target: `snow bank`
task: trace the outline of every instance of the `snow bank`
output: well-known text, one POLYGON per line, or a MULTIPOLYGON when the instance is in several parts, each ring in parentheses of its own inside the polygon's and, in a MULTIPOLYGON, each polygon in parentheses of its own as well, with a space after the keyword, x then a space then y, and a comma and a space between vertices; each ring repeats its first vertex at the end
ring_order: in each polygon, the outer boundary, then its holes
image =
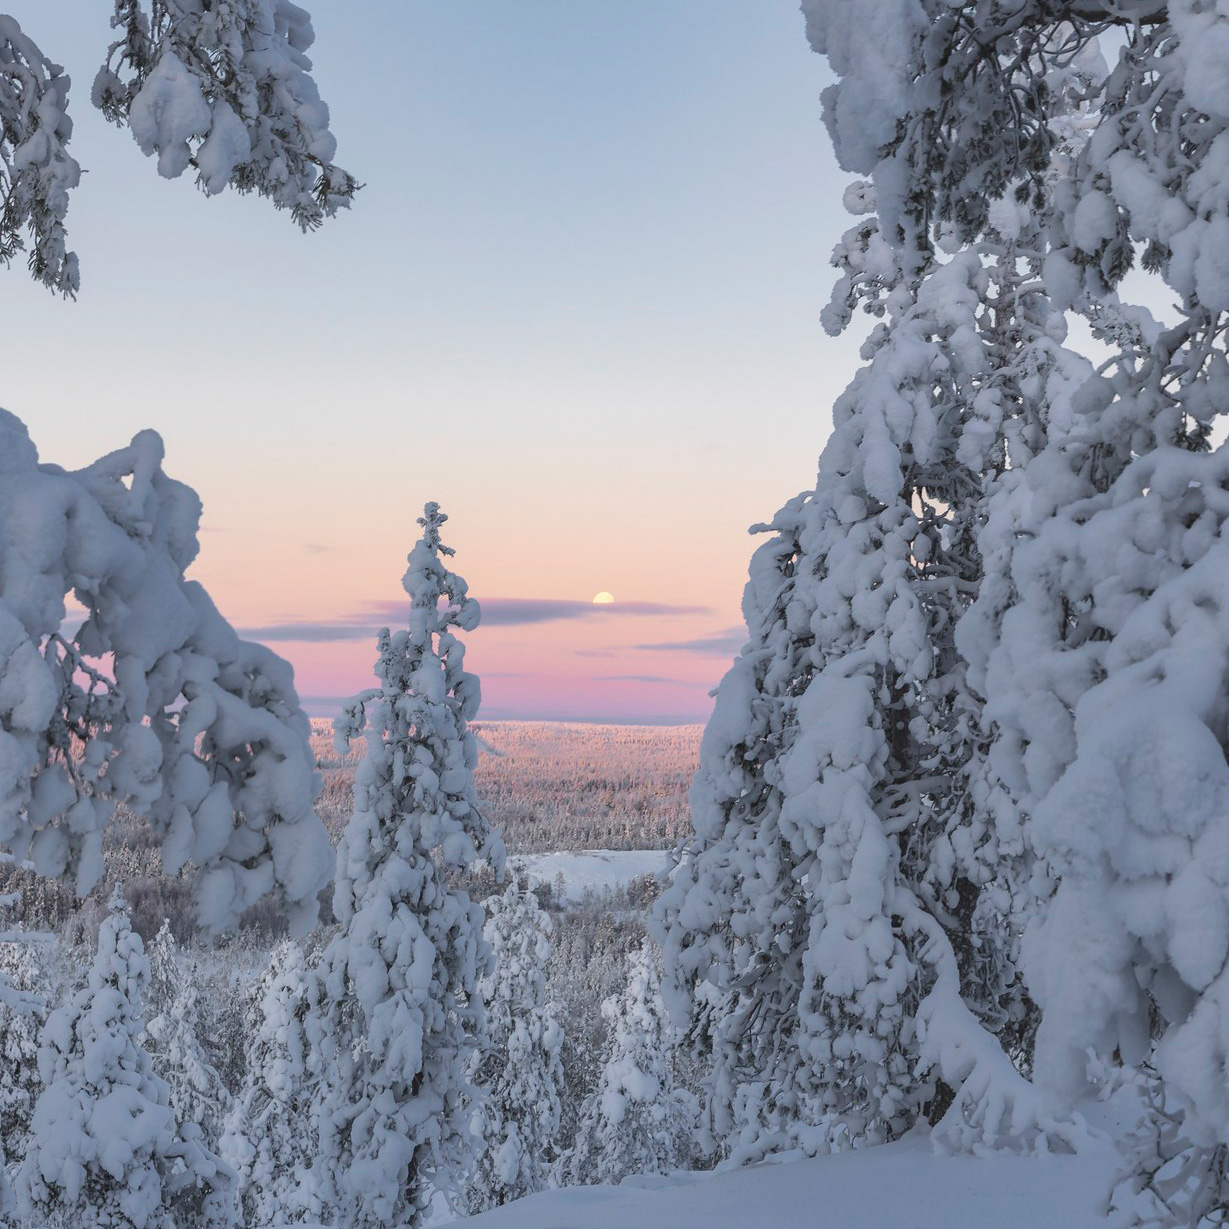
POLYGON ((755 1229, 760 1226, 844 1229, 897 1225, 915 1229, 1038 1229, 1043 1226, 1061 1226, 1065 1229, 1104 1229, 1108 1222, 1097 1209, 1110 1183, 1115 1160, 1111 1150, 1078 1156, 972 1158, 934 1155, 926 1138, 915 1134, 898 1143, 812 1159, 762 1165, 655 1188, 594 1186, 546 1192, 459 1222, 469 1229, 755 1229))

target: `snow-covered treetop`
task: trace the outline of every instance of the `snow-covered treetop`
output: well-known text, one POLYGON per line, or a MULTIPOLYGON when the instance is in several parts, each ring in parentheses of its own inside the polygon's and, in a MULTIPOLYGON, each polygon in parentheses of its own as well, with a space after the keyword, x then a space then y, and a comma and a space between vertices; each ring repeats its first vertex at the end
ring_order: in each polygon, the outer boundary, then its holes
MULTIPOLYGON (((313 229, 350 203, 360 184, 332 161, 337 146, 306 55, 315 38, 308 12, 287 0, 115 0, 111 25, 118 33, 93 84, 92 101, 110 121, 129 127, 143 152, 157 156, 159 174, 172 179, 194 167, 200 187, 213 196, 229 186, 266 197, 279 209, 288 209, 302 229, 313 229)), ((64 244, 69 191, 78 184, 81 169, 65 149, 73 131, 68 112, 69 78, 9 16, 0 16, 0 259, 6 263, 29 242, 28 264, 35 279, 68 296, 79 288, 78 258, 64 244)))
MULTIPOLYGON (((334 723, 337 745, 343 752, 353 738, 366 735, 370 765, 384 760, 388 748, 411 747, 414 753, 395 769, 398 808, 416 814, 417 839, 423 849, 440 848, 444 863, 462 868, 478 857, 491 858, 502 866, 503 844, 481 815, 471 773, 477 761, 477 744, 469 725, 480 705, 480 679, 464 669, 465 645, 456 632, 473 630, 480 622, 480 604, 468 595, 468 584, 444 563, 455 552, 441 541, 440 530, 448 517, 431 501, 418 521, 424 532, 410 552, 402 584, 411 599, 407 629, 380 633, 375 671, 382 686, 361 694, 334 723)), ((344 875, 338 878, 338 917, 345 921, 344 875)))
POLYGON ((242 641, 186 570, 196 556, 201 505, 195 493, 163 472, 163 442, 152 430, 139 433, 131 444, 74 473, 42 463, 21 421, 0 410, 0 850, 32 861, 39 874, 74 877, 78 892, 87 893, 102 874, 102 833, 117 802, 150 820, 169 874, 193 863, 198 921, 210 933, 234 925, 242 911, 267 894, 281 901, 297 931, 315 919, 318 892, 328 881, 332 859, 328 836, 312 805, 318 788, 306 717, 298 704, 290 665, 260 645, 242 641), (71 631, 66 601, 70 593, 81 608, 81 626, 71 631))

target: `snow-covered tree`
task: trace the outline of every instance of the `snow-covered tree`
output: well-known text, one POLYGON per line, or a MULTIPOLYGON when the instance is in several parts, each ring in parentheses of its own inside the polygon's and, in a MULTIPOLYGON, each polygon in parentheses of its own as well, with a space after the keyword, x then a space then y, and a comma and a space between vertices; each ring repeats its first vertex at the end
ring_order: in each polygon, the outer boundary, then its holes
MULTIPOLYGON (((230 186, 267 197, 278 209, 288 209, 302 229, 311 229, 349 203, 360 185, 333 162, 336 143, 329 129, 328 109, 320 99, 306 53, 315 39, 308 13, 288 0, 115 0, 111 24, 117 34, 93 83, 92 101, 111 121, 129 128, 144 153, 157 156, 159 174, 174 179, 192 167, 203 190, 213 195, 230 186)), ((9 15, 0 15, 0 182, 5 206, 0 221, 0 261, 7 263, 28 246, 27 262, 34 278, 69 296, 79 289, 78 259, 66 246, 65 216, 82 171, 67 149, 74 129, 68 112, 70 78, 9 15)))
POLYGON ((409 554, 403 585, 410 598, 408 629, 378 635, 377 688, 360 695, 335 724, 340 748, 362 736, 368 749, 356 772, 353 815, 339 847, 334 907, 341 929, 323 956, 310 1026, 323 1086, 318 1112, 322 1217, 343 1229, 405 1229, 418 1225, 435 1189, 455 1198, 473 1162, 467 1067, 486 1027, 478 982, 490 956, 482 936, 483 910, 447 880, 482 857, 502 866, 503 846, 480 812, 472 776, 478 749, 469 725, 480 702, 480 680, 464 670, 464 646, 456 633, 477 627, 481 610, 444 560, 453 553, 439 538, 446 517, 430 502, 419 521, 424 533, 409 554))
MULTIPOLYGON (((1038 49, 1000 67, 969 64, 985 30, 1016 20, 996 5, 812 3, 805 4, 813 38, 842 77, 825 102, 840 157, 871 180, 852 186, 845 203, 859 218, 833 255, 841 277, 823 322, 837 332, 861 309, 879 320, 862 349, 866 364, 837 403, 815 490, 789 503, 769 528, 776 537, 756 554, 744 603, 751 639, 719 690, 692 796, 695 830, 657 913, 676 1013, 708 1071, 712 1141, 737 1160, 791 1144, 814 1150, 893 1138, 925 1115, 946 1147, 1044 1147, 1078 1137, 1028 1082, 1037 1012, 1021 977, 1021 931, 1043 895, 1027 807, 996 756, 1000 714, 986 704, 987 651, 1014 600, 1010 535, 1048 444, 1068 434, 1093 368, 1063 345, 1067 325, 1045 282, 1046 246, 1057 199, 1100 114, 1091 99, 1105 73, 1087 30, 1053 29, 1038 49), (987 90, 1016 88, 1047 107, 1034 149, 1000 148, 1000 132, 974 109, 987 90), (939 174, 986 178, 981 198, 966 204, 939 174), (937 50, 954 42, 964 50, 955 87, 937 50), (944 99, 965 88, 973 111, 955 116, 944 99)), ((1104 337, 1130 318, 1118 303, 1079 304, 1104 337)))
POLYGON ((0 260, 7 264, 29 244, 27 259, 31 274, 50 288, 70 295, 80 286, 77 255, 67 250, 65 223, 70 191, 79 184, 81 169, 66 149, 73 130, 67 111, 69 79, 62 68, 50 60, 10 15, 0 15, 0 61, 6 70, 0 77, 0 186, 5 204, 0 220, 0 260))
POLYGON ((467 1204, 475 1212, 506 1203, 545 1188, 557 1148, 563 1074, 560 1055, 563 1038, 556 1005, 547 1001, 545 971, 550 956, 552 924, 533 892, 512 881, 504 893, 485 900, 484 936, 493 955, 490 970, 478 983, 487 1014, 487 1047, 475 1057, 470 1077, 479 1097, 477 1110, 484 1147, 467 1192, 467 1204))
POLYGON ((118 802, 150 822, 169 874, 193 863, 197 919, 208 932, 226 929, 256 900, 272 895, 301 932, 316 919, 318 892, 328 880, 332 855, 326 831, 312 808, 319 783, 289 664, 262 646, 240 640, 199 584, 184 575, 196 555, 201 506, 196 494, 164 473, 162 440, 147 430, 126 447, 73 474, 42 462, 20 421, 0 410, 0 847, 44 875, 71 877, 82 895, 102 876, 102 835, 118 802), (85 618, 73 631, 67 601, 71 595, 85 618))
POLYGON ((228 1121, 221 1148, 222 1156, 237 1172, 242 1224, 248 1229, 266 1229, 321 1219, 314 1198, 312 1166, 316 1155, 315 1139, 308 1127, 315 1090, 304 1023, 308 1007, 308 973, 301 948, 291 940, 278 944, 258 985, 252 1018, 247 1078, 228 1121))
POLYGON ((800 656, 809 614, 794 586, 804 496, 777 514, 774 538, 755 553, 742 605, 751 639, 721 684, 700 750, 700 768, 689 795, 695 832, 656 909, 668 972, 667 991, 675 1016, 685 1023, 708 1068, 706 1143, 711 1149, 779 1135, 801 1117, 797 1011, 808 915, 805 885, 795 870, 797 860, 779 824, 782 792, 776 761, 786 721, 786 704, 804 676, 800 656))
MULTIPOLYGON (((1017 1085, 1009 1121, 990 1107, 980 1056, 1034 1071, 1052 1114, 1067 1114, 1088 1085, 1088 1061, 1150 1064, 1158 1082, 1152 1141, 1138 1169, 1174 1214, 1196 1219, 1225 1210, 1229 1120, 1223 1086, 1229 899, 1219 822, 1229 775, 1222 539, 1225 445, 1214 445, 1229 383, 1225 341, 1229 294, 1223 254, 1229 229, 1229 100, 1222 71, 1229 20, 1213 3, 1005 4, 997 0, 804 0, 810 37, 838 74, 824 107, 842 166, 874 183, 875 228, 893 257, 872 250, 870 228, 842 287, 885 319, 870 341, 871 362, 844 400, 810 508, 814 531, 789 529, 816 578, 810 626, 797 634, 812 660, 780 748, 761 777, 794 798, 821 787, 796 813, 784 795, 770 828, 815 833, 816 864, 799 863, 813 919, 852 909, 843 927, 811 926, 815 1003, 844 1052, 808 1051, 822 1086, 835 1062, 882 1107, 900 1091, 876 1075, 895 1046, 907 1057, 911 993, 921 1070, 937 1071, 953 1096, 944 1139, 969 1145, 1020 1134, 1020 1104, 1036 1105, 1017 1085), (1016 1028, 995 1034, 992 987, 1008 989, 1009 1015, 1025 1001, 997 973, 978 989, 969 980, 981 961, 958 942, 970 930, 981 941, 998 918, 1025 943, 1007 945, 1002 971, 1020 962, 1041 1016, 1035 1046, 1016 1028), (881 509, 947 523, 922 552, 907 533, 903 591, 876 559, 843 559, 838 521, 859 541, 881 509), (916 461, 950 456, 980 480, 917 507, 916 461), (1175 306, 1164 324, 1118 299, 1123 276, 1136 265, 1175 306), (924 299, 954 308, 960 267, 983 302, 955 332, 934 331, 924 299), (947 569, 966 589, 945 610, 925 581, 937 557, 949 564, 965 531, 967 570, 947 569), (871 977, 847 979, 831 948, 879 930, 871 977), (1062 345, 1068 313, 1085 317, 1106 360, 1096 373, 1062 345), (900 1003, 904 1029, 872 1042, 863 1027, 900 1003), (860 707, 851 700, 868 657, 883 674, 860 707), (1112 65, 1099 62, 1094 43, 1111 26, 1112 65), (835 797, 834 748, 845 756, 845 785, 835 797), (864 847, 876 824, 889 844, 864 847)), ((665 919, 684 934, 717 872, 717 856, 665 919)), ((738 753, 737 719, 723 740, 738 753)))
POLYGON ((121 889, 117 887, 99 934, 98 949, 85 984, 46 1020, 39 1060, 44 1087, 34 1109, 31 1137, 20 1175, 19 1195, 22 1214, 41 1225, 105 1229, 212 1229, 235 1224, 234 1174, 203 1146, 196 1127, 176 1124, 165 1083, 156 1074, 143 1044, 142 996, 149 981, 149 967, 139 936, 131 929, 121 889))
MULTIPOLYGON (((1038 699, 1011 724, 1036 797, 1034 837, 1057 880, 1052 900, 1031 935, 1026 964, 1044 1013, 1038 1036, 1038 1077, 1059 1104, 1070 1104, 1087 1086, 1087 1054, 1149 1064, 1159 1078, 1150 1138, 1130 1168, 1144 1178, 1160 1175, 1154 1191, 1182 1224, 1229 1214, 1229 1102, 1223 1083, 1229 1056, 1229 883, 1223 818, 1229 767, 1225 706, 1229 670, 1224 488, 1229 449, 1214 442, 1229 407, 1225 336, 1229 299, 1223 244, 1229 229, 1229 104, 1221 73, 1229 19, 1212 4, 1171 4, 1129 32, 1105 84, 1102 124, 1073 168, 1055 225, 1047 276, 1073 302, 1107 300, 1137 257, 1174 306, 1165 327, 1145 318, 1085 391, 1084 421, 1053 464, 1084 484, 1084 498, 1059 505, 1016 552, 1015 571, 1026 581, 1017 604, 1020 634, 999 646, 1002 659, 1019 661, 1024 634, 1033 637, 1033 660, 1045 660, 1038 699), (1045 701, 1070 713, 1066 729, 1031 729, 1045 701)), ((998 674, 1008 700, 1026 684, 998 674)))
POLYGON ((47 977, 39 946, 16 934, 17 942, 0 942, 0 973, 14 992, 33 1001, 0 1004, 0 1147, 10 1169, 19 1163, 25 1154, 33 1111, 41 1086, 38 1062, 39 1036, 47 1015, 45 1003, 35 997, 46 992, 47 977))
POLYGON ((583 1105, 575 1144, 562 1163, 565 1179, 574 1184, 615 1183, 632 1174, 662 1174, 687 1165, 693 1154, 698 1107, 692 1094, 674 1084, 673 1054, 677 1038, 666 1013, 661 994, 660 958, 653 944, 647 940, 632 956, 625 992, 606 999, 601 1008, 610 1032, 600 1084, 583 1105))
MULTIPOLYGON (((828 319, 840 328, 859 302, 884 319, 863 349, 869 361, 837 403, 815 491, 788 504, 771 527, 777 536, 756 554, 744 604, 752 639, 720 688, 692 797, 696 832, 657 911, 680 1015, 711 1059, 715 1143, 743 1160, 791 1141, 811 1150, 895 1138, 925 1111, 937 1120, 954 1102, 964 1123, 996 1137, 1008 1105, 1012 1130, 1032 1138, 1042 1115, 1034 1095, 995 1040, 1014 981, 1009 954, 996 948, 1000 928, 981 891, 989 878, 986 827, 970 804, 968 780, 980 748, 976 708, 953 632, 978 587, 982 474, 1002 462, 1004 421, 1021 412, 998 377, 1003 342, 997 314, 1022 281, 1014 250, 968 251, 909 270, 884 243, 877 219, 855 226, 836 253, 844 275, 828 319)), ((857 213, 872 212, 875 197, 865 186, 846 197, 857 213)))
POLYGON ((986 544, 999 554, 991 606, 979 597, 965 636, 994 726, 989 766, 1021 817, 1043 875, 1023 955, 1029 985, 1041 1008, 1035 1074, 1055 1106, 1066 1110, 1088 1087, 1088 1052, 1100 1062, 1146 1062, 1157 1072, 1153 1137, 1135 1168, 1146 1180, 1167 1166, 1153 1190, 1185 1224, 1228 1208, 1229 1101, 1224 1096, 1229 885, 1220 857, 1228 743, 1224 724, 1227 624, 1222 593, 1225 445, 1214 445, 1227 403, 1225 238, 1229 233, 1229 100, 1222 73, 1229 17, 1209 3, 1096 5, 994 4, 870 6, 810 0, 811 32, 842 78, 827 100, 830 124, 846 166, 874 176, 915 241, 938 218, 950 220, 964 242, 977 241, 995 200, 1015 181, 1036 184, 1057 144, 1045 69, 1073 59, 1102 29, 1115 24, 1115 60, 1084 92, 1096 105, 1091 136, 1073 152, 1047 203, 1037 254, 1049 297, 1097 323, 1110 357, 1068 400, 1072 420, 1029 461, 987 526, 986 544), (1165 323, 1122 307, 1116 293, 1133 266, 1174 306, 1165 323))
POLYGON ((185 965, 168 923, 164 921, 150 949, 149 961, 151 970, 146 1045, 155 1069, 169 1088, 170 1106, 178 1124, 192 1124, 199 1130, 202 1143, 213 1152, 218 1150, 224 1123, 230 1113, 232 1098, 202 1044, 196 969, 185 965))
POLYGON ((128 125, 144 154, 157 155, 159 174, 174 179, 193 166, 202 190, 215 195, 230 186, 267 197, 278 209, 289 209, 302 229, 313 229, 350 202, 358 187, 355 179, 332 162, 337 144, 328 128, 329 114, 319 95, 306 54, 315 38, 308 12, 287 0, 235 0, 207 3, 116 0, 112 26, 120 33, 95 81, 91 98, 110 120, 128 125))
POLYGON ((148 986, 143 999, 144 1013, 149 1020, 169 1012, 185 980, 181 963, 180 950, 172 931, 169 918, 164 918, 148 950, 150 973, 148 986))
MULTIPOLYGON (((55 941, 47 934, 31 934, 20 924, 0 933, 0 1059, 4 1060, 0 1076, 0 1226, 17 1208, 11 1177, 27 1150, 34 1103, 43 1083, 38 1063, 39 1048, 38 1039, 48 1008, 46 968, 39 954, 55 941)), ((0 894, 0 909, 11 910, 22 902, 22 893, 0 894)))

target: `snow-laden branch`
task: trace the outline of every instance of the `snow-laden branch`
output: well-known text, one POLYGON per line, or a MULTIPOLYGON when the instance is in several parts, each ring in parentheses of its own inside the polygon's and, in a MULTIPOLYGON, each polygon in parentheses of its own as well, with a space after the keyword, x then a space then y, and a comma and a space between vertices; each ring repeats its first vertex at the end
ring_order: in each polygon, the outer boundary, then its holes
MULTIPOLYGON (((287 0, 114 0, 113 26, 118 32, 93 83, 92 100, 108 119, 129 128, 143 152, 157 156, 159 173, 172 179, 193 168, 202 189, 212 196, 229 187, 263 196, 309 231, 348 206, 361 185, 334 162, 336 143, 306 55, 315 38, 308 12, 287 0)), ((67 246, 65 221, 72 190, 78 186, 82 169, 68 151, 73 125, 68 111, 70 79, 9 16, 0 14, 0 263, 8 264, 23 251, 32 276, 53 290, 72 296, 79 288, 78 258, 67 246)))
POLYGON ((70 191, 80 183, 80 165, 66 152, 73 126, 67 112, 69 80, 60 66, 51 62, 10 16, 0 14, 0 261, 7 264, 25 250, 31 275, 52 289, 71 296, 79 287, 78 257, 67 249, 65 223, 70 191))
POLYGON ((242 192, 256 192, 292 214, 302 229, 312 229, 349 204, 360 185, 333 161, 337 144, 329 129, 329 113, 317 90, 306 53, 316 39, 308 12, 287 0, 212 0, 116 0, 112 26, 120 32, 94 82, 92 99, 110 120, 129 126, 143 153, 157 155, 159 173, 172 179, 194 167, 200 187, 211 196, 231 185, 242 192))
POLYGON ((1094 1138, 1078 1114, 1063 1119, 1047 1111, 1041 1092, 1016 1069, 997 1038, 986 1030, 961 997, 958 964, 948 935, 906 887, 897 887, 894 906, 906 929, 922 942, 918 955, 935 980, 915 1012, 920 1042, 918 1057, 918 1075, 937 1074, 955 1093, 949 1108, 932 1130, 931 1140, 939 1151, 980 1154, 1009 1151, 1044 1154, 1055 1150, 1074 1151, 1092 1142, 1094 1138))
POLYGON ((0 845, 10 856, 31 861, 39 874, 73 877, 79 892, 89 892, 102 874, 102 835, 117 803, 149 819, 169 872, 194 864, 197 916, 208 931, 225 929, 254 902, 270 894, 284 906, 297 930, 307 928, 316 917, 317 893, 330 877, 329 839, 312 806, 318 788, 306 717, 299 706, 289 665, 261 646, 242 641, 186 571, 196 554, 200 504, 194 492, 164 474, 162 442, 152 431, 76 474, 42 463, 21 422, 0 410, 0 845), (69 594, 85 609, 85 620, 71 637, 63 629, 69 594))

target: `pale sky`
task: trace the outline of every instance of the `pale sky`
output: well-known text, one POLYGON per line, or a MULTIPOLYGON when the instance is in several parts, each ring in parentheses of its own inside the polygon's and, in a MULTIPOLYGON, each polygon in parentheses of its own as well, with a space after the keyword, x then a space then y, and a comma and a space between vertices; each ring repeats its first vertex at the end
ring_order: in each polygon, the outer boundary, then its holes
POLYGON ((188 179, 163 182, 126 133, 109 128, 89 106, 89 85, 106 43, 109 6, 95 0, 10 0, 10 11, 74 77, 75 153, 88 171, 68 218, 84 281, 77 303, 58 301, 15 268, 6 274, 6 406, 26 421, 45 461, 78 467, 152 426, 166 438, 168 472, 198 489, 206 505, 200 557, 193 570, 228 617, 290 658, 309 712, 326 714, 370 679, 373 625, 398 619, 401 573, 425 499, 447 510, 456 565, 488 612, 466 660, 484 678, 484 716, 698 720, 739 641, 739 602, 753 540, 745 532, 812 481, 834 399, 857 365, 854 341, 826 339, 817 320, 834 276, 826 261, 846 222, 839 205, 843 184, 819 117, 826 67, 808 48, 794 0, 315 0, 316 72, 340 145, 338 161, 366 183, 352 211, 308 238, 257 198, 205 198, 188 179), (597 611, 589 603, 603 589, 617 601, 597 611))

